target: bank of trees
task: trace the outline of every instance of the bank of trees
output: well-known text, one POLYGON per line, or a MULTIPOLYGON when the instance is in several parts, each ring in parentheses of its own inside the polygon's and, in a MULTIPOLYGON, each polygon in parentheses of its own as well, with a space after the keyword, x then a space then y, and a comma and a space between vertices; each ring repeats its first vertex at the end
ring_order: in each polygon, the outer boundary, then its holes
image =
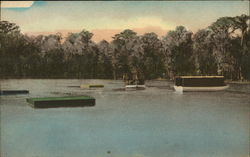
POLYGON ((220 18, 209 26, 194 33, 188 30, 183 26, 179 26, 174 30, 169 31, 164 37, 158 37, 156 33, 150 32, 140 36, 132 30, 127 29, 114 36, 112 42, 102 41, 96 44, 92 39, 93 33, 86 30, 76 33, 70 33, 64 40, 60 34, 32 36, 28 36, 21 33, 19 27, 14 23, 3 21, 0 22, 0 78, 82 78, 119 79, 128 74, 137 73, 146 79, 165 78, 172 78, 177 75, 224 75, 227 79, 240 80, 250 80, 250 30, 249 25, 250 17, 246 15, 232 17, 224 17, 220 18))

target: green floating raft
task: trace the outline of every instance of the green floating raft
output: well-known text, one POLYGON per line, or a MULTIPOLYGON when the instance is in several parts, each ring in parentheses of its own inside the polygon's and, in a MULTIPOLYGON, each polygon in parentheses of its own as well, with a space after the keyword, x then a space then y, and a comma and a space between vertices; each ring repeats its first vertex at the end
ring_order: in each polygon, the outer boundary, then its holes
POLYGON ((69 97, 52 97, 34 98, 27 98, 26 101, 31 104, 32 107, 37 108, 48 108, 65 107, 77 107, 94 106, 95 104, 95 98, 88 96, 71 96, 69 97))
POLYGON ((27 94, 30 92, 27 90, 0 90, 0 95, 12 95, 23 94, 27 94))

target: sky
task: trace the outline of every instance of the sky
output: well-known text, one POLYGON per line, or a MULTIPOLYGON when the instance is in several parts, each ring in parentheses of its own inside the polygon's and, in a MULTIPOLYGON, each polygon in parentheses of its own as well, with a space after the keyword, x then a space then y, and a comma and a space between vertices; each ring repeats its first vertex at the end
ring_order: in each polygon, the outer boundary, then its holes
POLYGON ((168 1, 49 1, 25 2, 23 1, 18 3, 2 2, 1 11, 1 20, 6 20, 15 23, 20 26, 22 32, 30 35, 47 34, 59 32, 66 36, 68 32, 78 32, 84 29, 94 33, 93 40, 97 42, 104 39, 110 41, 114 35, 126 29, 131 29, 135 31, 140 35, 149 32, 154 32, 163 37, 170 30, 174 30, 176 26, 183 25, 189 30, 195 32, 200 29, 205 28, 215 21, 219 18, 225 16, 238 16, 242 14, 246 14, 249 15, 249 1, 168 1))

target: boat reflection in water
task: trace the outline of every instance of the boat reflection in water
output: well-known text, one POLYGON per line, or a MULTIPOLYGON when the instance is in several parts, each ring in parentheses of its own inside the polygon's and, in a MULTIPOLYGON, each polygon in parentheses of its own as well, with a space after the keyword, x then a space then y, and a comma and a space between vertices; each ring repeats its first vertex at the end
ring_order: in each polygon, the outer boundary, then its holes
POLYGON ((194 91, 219 91, 227 89, 229 86, 225 84, 224 80, 224 76, 179 76, 175 78, 175 83, 174 88, 177 92, 194 91))

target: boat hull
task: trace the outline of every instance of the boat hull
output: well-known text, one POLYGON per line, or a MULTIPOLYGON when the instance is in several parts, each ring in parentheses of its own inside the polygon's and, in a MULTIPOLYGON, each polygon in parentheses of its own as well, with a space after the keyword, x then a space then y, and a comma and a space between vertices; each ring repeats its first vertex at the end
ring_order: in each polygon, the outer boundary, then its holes
POLYGON ((174 86, 174 89, 178 92, 192 92, 199 91, 197 92, 202 91, 206 92, 211 91, 221 91, 226 89, 230 86, 227 85, 225 86, 221 86, 205 87, 188 87, 178 86, 174 86))
POLYGON ((146 88, 146 86, 144 85, 127 85, 124 87, 129 88, 146 88))

